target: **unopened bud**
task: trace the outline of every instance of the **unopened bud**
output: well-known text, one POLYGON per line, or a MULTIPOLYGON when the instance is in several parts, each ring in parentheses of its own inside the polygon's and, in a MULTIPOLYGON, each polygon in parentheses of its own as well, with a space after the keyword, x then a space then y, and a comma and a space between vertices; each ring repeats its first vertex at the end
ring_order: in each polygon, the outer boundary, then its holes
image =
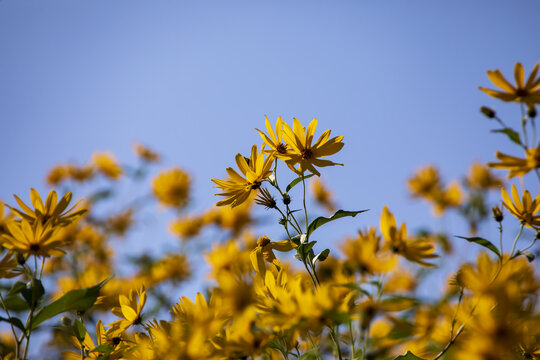
POLYGON ((496 114, 495 111, 490 108, 483 106, 482 106, 480 110, 486 117, 491 118, 489 119, 495 118, 496 114))
POLYGON ((23 254, 19 253, 17 253, 17 263, 22 266, 23 265, 25 264, 26 260, 23 254))
POLYGON ((533 119, 537 116, 537 112, 534 105, 531 105, 528 109, 528 113, 527 113, 529 118, 533 119))
POLYGON ((288 195, 287 193, 283 195, 283 199, 282 199, 284 204, 287 205, 288 205, 292 202, 291 201, 290 195, 288 195))
POLYGON ((62 316, 60 321, 62 325, 67 326, 68 326, 68 327, 72 325, 72 323, 71 319, 67 316, 63 315, 65 316, 62 316))
POLYGON ((498 206, 494 206, 492 209, 493 216, 496 221, 500 223, 503 219, 502 209, 498 206))

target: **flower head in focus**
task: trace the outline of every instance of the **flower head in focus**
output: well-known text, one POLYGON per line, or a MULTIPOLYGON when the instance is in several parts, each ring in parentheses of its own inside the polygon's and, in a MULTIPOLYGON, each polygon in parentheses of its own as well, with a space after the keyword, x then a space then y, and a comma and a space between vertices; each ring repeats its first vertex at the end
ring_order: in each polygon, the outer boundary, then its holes
POLYGON ((44 257, 51 256, 59 256, 66 253, 60 247, 66 244, 57 235, 59 228, 53 226, 51 222, 47 222, 43 224, 39 221, 31 223, 25 219, 18 221, 12 220, 7 224, 8 230, 8 234, 3 234, 0 238, 0 244, 10 250, 23 254, 40 256, 44 257))
POLYGON ((286 156, 289 152, 290 147, 283 141, 283 121, 281 116, 279 116, 276 122, 276 128, 275 133, 267 117, 265 115, 265 124, 268 135, 258 129, 256 129, 259 133, 265 144, 269 146, 271 150, 267 150, 267 153, 271 154, 277 158, 284 160, 289 158, 286 156))
POLYGON ((243 176, 239 175, 235 170, 229 167, 226 170, 229 176, 229 180, 211 179, 223 192, 214 195, 224 196, 227 199, 217 202, 216 206, 230 205, 233 207, 237 206, 247 200, 252 191, 260 188, 262 180, 268 178, 271 174, 270 170, 273 158, 270 156, 264 158, 264 144, 259 155, 257 146, 253 145, 251 152, 251 157, 248 159, 244 158, 241 154, 237 154, 235 158, 237 165, 243 176))
POLYGON ((329 139, 331 130, 326 130, 313 145, 312 143, 317 123, 317 119, 313 119, 308 126, 307 129, 303 127, 298 119, 293 118, 293 128, 284 122, 283 137, 291 148, 290 153, 283 156, 289 168, 300 175, 307 171, 320 176, 319 172, 315 167, 323 167, 344 164, 335 163, 331 161, 320 159, 322 157, 326 157, 334 154, 341 150, 344 145, 342 142, 344 136, 340 136, 329 139), (298 164, 298 168, 294 167, 298 164))
POLYGON ((519 219, 521 223, 529 227, 540 227, 540 214, 537 214, 540 209, 540 196, 538 196, 533 200, 530 194, 527 190, 524 191, 520 200, 519 194, 515 185, 512 185, 511 193, 512 197, 510 197, 505 189, 501 187, 501 193, 503 200, 503 206, 507 208, 512 215, 519 219))
POLYGON ((537 74, 540 63, 537 63, 534 67, 526 82, 523 65, 519 62, 515 64, 514 75, 516 84, 515 86, 506 80, 500 70, 488 71, 487 73, 490 80, 502 91, 489 89, 483 87, 479 87, 480 90, 491 96, 506 102, 523 102, 530 106, 540 103, 540 77, 537 78, 537 74))
POLYGON ((142 288, 136 291, 132 289, 129 294, 129 298, 123 295, 119 295, 119 302, 120 306, 112 309, 113 314, 121 318, 121 320, 117 320, 110 324, 111 328, 107 332, 107 334, 112 333, 121 333, 132 325, 141 325, 142 321, 142 311, 145 305, 147 296, 144 286, 142 288))
POLYGON ((250 256, 254 269, 260 274, 263 279, 265 278, 266 269, 265 260, 277 266, 280 266, 278 261, 273 251, 274 250, 282 252, 287 252, 291 250, 295 247, 293 243, 288 240, 284 240, 272 242, 268 236, 262 236, 258 238, 256 248, 251 252, 250 256))

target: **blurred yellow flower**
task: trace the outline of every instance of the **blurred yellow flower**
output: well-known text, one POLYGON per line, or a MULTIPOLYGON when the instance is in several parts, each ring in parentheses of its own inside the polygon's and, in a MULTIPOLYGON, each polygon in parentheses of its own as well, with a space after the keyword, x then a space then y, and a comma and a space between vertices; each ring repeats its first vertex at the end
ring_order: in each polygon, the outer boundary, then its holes
POLYGON ((316 202, 320 205, 324 207, 328 212, 333 213, 336 209, 336 205, 334 204, 333 195, 329 189, 324 185, 320 178, 315 178, 311 183, 311 191, 313 195, 316 202))
POLYGON ((519 219, 521 223, 529 227, 540 227, 540 215, 536 215, 540 209, 540 195, 533 200, 530 194, 527 190, 524 191, 520 200, 518 191, 514 184, 512 186, 511 192, 512 196, 512 199, 504 188, 501 188, 501 193, 503 200, 503 204, 509 211, 512 215, 519 219))
POLYGON ((153 193, 161 204, 172 207, 181 208, 185 207, 188 203, 190 191, 191 181, 189 174, 177 167, 175 167, 167 171, 162 172, 155 177, 153 183, 153 193))
POLYGON ((478 162, 474 162, 471 166, 469 170, 469 174, 465 180, 465 182, 469 188, 479 190, 487 190, 496 188, 500 188, 503 184, 503 180, 492 173, 490 169, 478 162))
POLYGON ((425 167, 418 170, 408 181, 408 187, 413 197, 417 197, 434 198, 433 194, 439 192, 442 186, 440 176, 438 170, 432 165, 430 165, 425 167))
POLYGON ((52 187, 56 186, 65 180, 69 177, 69 172, 67 167, 63 165, 58 165, 50 169, 46 177, 46 181, 48 185, 52 187))
POLYGON ((103 152, 99 152, 92 155, 92 160, 93 164, 97 170, 107 177, 114 180, 118 180, 122 176, 124 172, 123 170, 117 162, 113 155, 108 153, 103 152))
POLYGON ((152 163, 159 162, 160 158, 160 155, 149 148, 140 143, 137 143, 133 145, 133 150, 137 156, 138 156, 143 160, 147 162, 152 163))
POLYGON ((524 79, 525 77, 523 65, 519 62, 515 64, 514 75, 516 84, 515 86, 508 82, 502 74, 500 70, 488 71, 487 73, 489 78, 495 86, 502 90, 493 90, 482 87, 478 88, 491 96, 506 102, 523 102, 529 105, 540 103, 540 77, 537 78, 537 74, 540 63, 537 63, 534 67, 525 84, 524 79))
POLYGON ((229 166, 226 170, 229 176, 229 180, 211 179, 223 192, 214 195, 228 197, 224 200, 217 202, 217 206, 230 205, 233 207, 237 206, 246 201, 253 190, 259 189, 262 181, 271 175, 270 169, 272 164, 272 157, 268 156, 264 160, 264 144, 259 155, 256 144, 252 146, 250 159, 244 158, 241 154, 237 154, 235 158, 237 165, 244 177, 240 175, 233 169, 229 166))
POLYGON ((169 225, 169 229, 172 234, 179 236, 183 240, 189 239, 199 234, 201 230, 204 225, 204 221, 201 217, 185 215, 176 219, 169 225))
POLYGON ((500 152, 496 152, 496 157, 501 161, 497 163, 493 162, 487 163, 487 166, 499 169, 509 170, 508 178, 512 178, 518 176, 522 176, 526 174, 532 170, 540 168, 540 144, 539 147, 532 148, 526 149, 526 158, 520 158, 504 154, 500 152))
POLYGON ((439 256, 433 253, 434 248, 430 240, 426 238, 410 239, 407 235, 407 230, 404 222, 398 230, 394 215, 389 211, 387 206, 384 206, 380 221, 380 225, 381 231, 386 241, 387 246, 390 250, 403 256, 408 260, 427 267, 433 267, 434 265, 424 260, 436 258, 439 256))
POLYGON ((89 165, 85 165, 81 166, 73 164, 68 164, 66 168, 70 178, 77 182, 81 182, 92 179, 95 175, 94 169, 93 167, 89 165))

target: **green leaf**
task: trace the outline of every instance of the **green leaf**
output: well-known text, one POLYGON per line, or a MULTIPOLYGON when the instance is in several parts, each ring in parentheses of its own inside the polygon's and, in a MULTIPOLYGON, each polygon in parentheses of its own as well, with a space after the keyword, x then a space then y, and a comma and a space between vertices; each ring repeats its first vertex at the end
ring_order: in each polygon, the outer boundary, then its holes
POLYGON ((8 297, 11 296, 15 295, 22 291, 22 290, 26 288, 26 284, 25 282, 17 281, 11 288, 8 293, 7 295, 8 297))
POLYGON ((483 238, 479 237, 468 237, 456 236, 456 237, 467 240, 467 241, 476 243, 490 250, 496 254, 500 259, 501 256, 499 252, 499 251, 495 245, 489 241, 483 238))
POLYGON ((328 256, 330 252, 330 250, 328 249, 326 249, 322 251, 313 258, 313 264, 314 266, 317 261, 321 262, 325 260, 328 256))
POLYGON ((86 311, 93 306, 99 294, 101 289, 111 278, 110 277, 100 283, 89 288, 74 290, 69 291, 59 299, 46 306, 32 319, 31 330, 35 329, 41 323, 61 313, 69 311, 86 311))
POLYGON ((281 344, 277 341, 275 340, 271 340, 267 345, 267 347, 275 349, 281 351, 283 348, 281 344))
POLYGON ((297 249, 297 252, 303 262, 305 261, 313 247, 316 243, 316 241, 312 241, 312 242, 301 244, 300 245, 297 249))
POLYGON ((513 257, 521 256, 525 256, 527 258, 528 262, 530 262, 534 261, 535 257, 535 255, 533 253, 529 252, 524 252, 518 251, 513 257))
POLYGON ((409 309, 415 306, 418 302, 415 298, 404 296, 395 295, 386 298, 379 302, 385 311, 392 312, 401 311, 409 309))
POLYGON ((518 145, 522 145, 521 139, 519 133, 510 128, 502 128, 504 129, 499 129, 491 130, 492 133, 501 133, 506 135, 510 140, 518 145))
POLYGON ((290 182, 286 188, 286 193, 287 193, 296 185, 303 180, 307 179, 313 176, 314 176, 314 174, 310 174, 308 175, 299 177, 290 182))
POLYGON ((414 355, 412 352, 408 351, 407 352, 405 355, 401 355, 393 359, 394 360, 425 360, 421 358, 414 355))
POLYGON ((109 346, 105 344, 102 344, 89 351, 90 352, 97 352, 105 354, 107 354, 113 351, 114 349, 109 346))
MULTIPOLYGON (((14 296, 9 296, 4 299, 4 303, 6 308, 9 310, 17 311, 21 311, 28 310, 29 306, 27 302, 23 299, 17 295, 12 295, 14 296)), ((1 307, 4 308, 4 306, 1 307)))
POLYGON ((24 325, 21 320, 15 317, 11 317, 11 319, 2 317, 0 317, 0 321, 4 321, 10 323, 18 328, 24 332, 25 332, 25 328, 24 325))
POLYGON ((75 337, 82 343, 84 340, 85 339, 87 330, 86 329, 84 325, 80 320, 76 319, 72 327, 75 337))
POLYGON ((357 291, 365 295, 370 298, 371 298, 371 294, 367 291, 359 286, 358 284, 354 283, 346 283, 344 284, 335 284, 335 286, 342 286, 348 288, 352 290, 357 291))
POLYGON ((310 234, 319 227, 329 222, 340 218, 349 216, 354 217, 358 214, 364 212, 369 211, 366 209, 367 210, 353 211, 345 211, 340 209, 329 218, 323 217, 319 217, 314 220, 309 224, 307 232, 307 236, 309 239, 310 234))
POLYGON ((26 287, 20 291, 23 297, 30 306, 31 307, 35 307, 38 303, 45 293, 45 290, 42 283, 39 279, 34 278, 31 283, 31 287, 26 287))

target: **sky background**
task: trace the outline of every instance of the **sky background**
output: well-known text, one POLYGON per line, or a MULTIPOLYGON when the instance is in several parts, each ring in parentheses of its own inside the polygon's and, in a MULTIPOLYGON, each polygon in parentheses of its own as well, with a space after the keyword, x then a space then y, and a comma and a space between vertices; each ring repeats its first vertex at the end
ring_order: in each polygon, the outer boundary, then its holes
MULTIPOLYGON (((477 89, 478 85, 492 87, 485 70, 498 68, 511 79, 515 62, 523 62, 527 74, 539 59, 540 1, 242 1, 146 1, 128 0, 102 1, 4 0, 0 2, 0 144, 3 151, 0 161, 0 199, 13 203, 12 193, 28 200, 30 186, 47 193, 44 177, 48 169, 61 162, 84 163, 94 151, 112 151, 123 164, 135 162, 130 146, 138 140, 164 155, 163 167, 178 165, 190 172, 194 178, 193 211, 205 210, 216 201, 210 178, 225 178, 225 168, 233 165, 236 152, 247 154, 252 144, 262 142, 253 128, 263 128, 265 114, 273 123, 279 114, 287 121, 297 116, 305 125, 315 116, 319 121, 316 137, 327 129, 344 137, 345 148, 331 159, 346 166, 327 168, 322 175, 343 210, 372 209, 368 213, 330 225, 319 240, 332 241, 378 221, 383 205, 388 205, 399 222, 406 221, 410 229, 426 226, 435 230, 446 229, 452 234, 464 234, 467 230, 455 216, 433 220, 428 204, 410 199, 405 182, 420 166, 436 164, 447 181, 464 177, 472 161, 493 162, 495 150, 521 155, 502 135, 488 133, 497 126, 478 113, 481 105, 494 106, 508 123, 519 123, 519 106, 499 103, 477 89)), ((166 231, 168 213, 135 235, 142 249, 155 250, 156 238, 175 241, 166 231)), ((495 223, 481 229, 486 236, 497 234, 495 223)))

